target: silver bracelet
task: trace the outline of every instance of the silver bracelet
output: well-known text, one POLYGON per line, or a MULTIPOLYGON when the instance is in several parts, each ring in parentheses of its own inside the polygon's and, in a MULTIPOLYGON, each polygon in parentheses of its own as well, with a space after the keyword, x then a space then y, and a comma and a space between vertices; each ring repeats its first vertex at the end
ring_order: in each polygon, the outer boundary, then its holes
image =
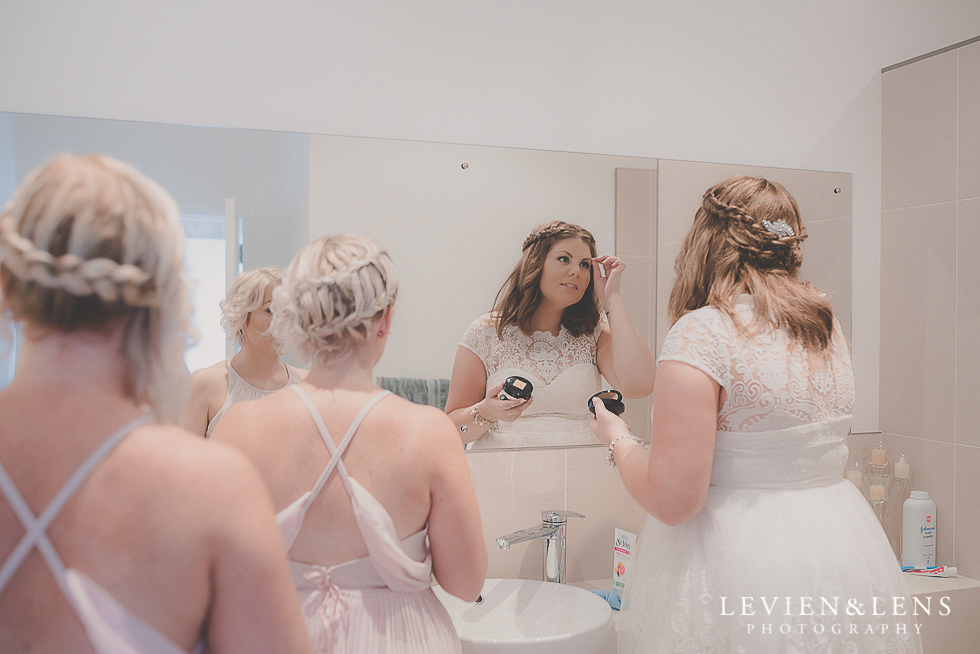
POLYGON ((616 468, 617 466, 614 456, 614 445, 619 441, 625 438, 636 442, 645 447, 643 441, 630 432, 613 439, 608 446, 607 462, 611 467, 616 468))
POLYGON ((473 405, 470 411, 474 423, 489 430, 495 429, 497 427, 498 421, 489 421, 480 414, 478 410, 477 405, 473 405))

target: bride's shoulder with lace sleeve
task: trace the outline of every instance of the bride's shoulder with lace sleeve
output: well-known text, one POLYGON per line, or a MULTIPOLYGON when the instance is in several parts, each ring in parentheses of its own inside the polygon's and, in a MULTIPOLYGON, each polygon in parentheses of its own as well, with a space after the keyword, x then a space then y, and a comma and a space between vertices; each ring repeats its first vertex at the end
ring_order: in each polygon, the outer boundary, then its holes
POLYGON ((477 318, 466 328, 459 344, 460 345, 474 352, 480 359, 485 361, 491 349, 492 343, 497 340, 496 329, 496 325, 492 315, 489 313, 481 315, 477 318))
POLYGON ((713 306, 705 306, 686 314, 676 321, 666 336, 658 361, 672 360, 686 363, 700 369, 720 383, 725 387, 737 343, 734 323, 724 312, 713 306))

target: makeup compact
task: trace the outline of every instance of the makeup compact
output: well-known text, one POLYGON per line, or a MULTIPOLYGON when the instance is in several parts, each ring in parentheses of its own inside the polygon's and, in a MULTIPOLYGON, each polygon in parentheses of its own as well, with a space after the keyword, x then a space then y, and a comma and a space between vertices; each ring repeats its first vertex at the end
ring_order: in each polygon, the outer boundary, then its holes
POLYGON ((513 399, 526 400, 530 398, 534 387, 530 381, 517 375, 508 377, 505 381, 501 392, 497 398, 501 400, 513 399))
POLYGON ((617 390, 602 390, 590 397, 588 401, 588 408, 594 417, 595 411, 593 404, 595 399, 600 399, 603 403, 606 409, 617 416, 621 415, 625 410, 625 406, 622 400, 622 393, 617 390))

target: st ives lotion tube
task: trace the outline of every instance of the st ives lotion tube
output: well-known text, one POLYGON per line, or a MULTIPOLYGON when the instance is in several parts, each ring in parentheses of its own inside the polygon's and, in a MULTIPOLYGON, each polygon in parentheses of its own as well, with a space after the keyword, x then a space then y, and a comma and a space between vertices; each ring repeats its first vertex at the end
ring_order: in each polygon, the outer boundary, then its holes
POLYGON ((632 553, 636 539, 636 534, 617 528, 615 532, 613 570, 613 576, 614 588, 619 594, 621 598, 624 596, 630 573, 632 569, 632 553))

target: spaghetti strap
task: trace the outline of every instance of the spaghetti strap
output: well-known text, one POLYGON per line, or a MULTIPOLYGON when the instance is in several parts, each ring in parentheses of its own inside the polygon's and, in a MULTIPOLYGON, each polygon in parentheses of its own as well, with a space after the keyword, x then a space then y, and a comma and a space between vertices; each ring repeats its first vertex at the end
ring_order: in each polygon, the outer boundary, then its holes
POLYGON ((305 391, 296 384, 290 387, 302 400, 309 412, 331 456, 330 460, 303 504, 307 509, 316 498, 335 468, 340 472, 342 482, 350 495, 351 490, 350 479, 342 460, 342 456, 366 415, 379 401, 392 392, 384 390, 371 397, 361 409, 348 429, 343 439, 339 445, 335 446, 331 436, 321 416, 314 406, 311 399, 305 391))
POLYGON ((83 462, 63 485, 45 509, 36 518, 21 494, 14 485, 5 468, 0 463, 0 490, 4 494, 26 530, 24 535, 0 569, 0 594, 34 546, 38 548, 62 591, 70 599, 65 580, 65 567, 45 531, 98 464, 135 428, 150 421, 150 417, 142 416, 124 424, 103 441, 83 462))

